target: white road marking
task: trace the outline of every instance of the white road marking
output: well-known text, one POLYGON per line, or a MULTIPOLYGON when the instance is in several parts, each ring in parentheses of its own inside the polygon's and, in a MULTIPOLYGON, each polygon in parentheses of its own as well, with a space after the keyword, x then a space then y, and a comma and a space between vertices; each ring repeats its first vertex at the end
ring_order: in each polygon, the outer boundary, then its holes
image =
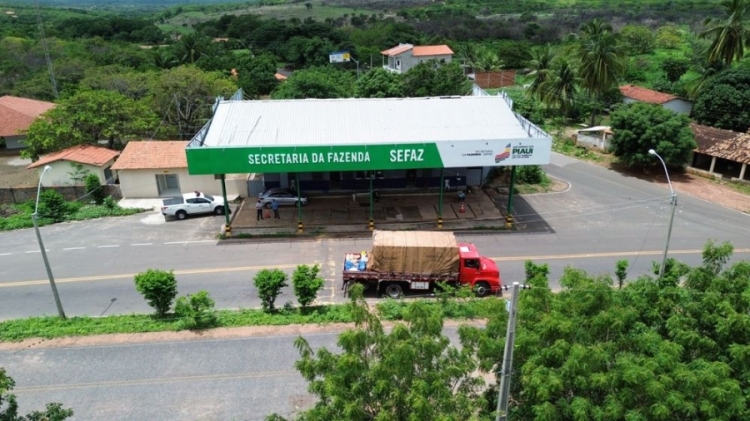
MULTIPOLYGON (((42 251, 40 250, 34 250, 30 251, 26 251, 25 253, 39 253, 42 251)), ((46 253, 47 252, 51 251, 49 249, 45 249, 46 253)))
POLYGON ((119 245, 100 245, 102 246, 98 246, 98 248, 112 248, 119 247, 119 245))
POLYGON ((13 254, 11 253, 0 253, 0 256, 7 256, 13 254))
POLYGON ((163 243, 166 245, 177 244, 189 244, 208 243, 216 243, 216 240, 197 240, 189 241, 184 241, 167 242, 163 243))
POLYGON ((66 248, 62 249, 65 251, 72 250, 81 250, 86 248, 84 247, 72 247, 68 248, 66 248))
POLYGON ((154 244, 152 243, 137 243, 133 244, 130 244, 130 246, 149 246, 154 244))

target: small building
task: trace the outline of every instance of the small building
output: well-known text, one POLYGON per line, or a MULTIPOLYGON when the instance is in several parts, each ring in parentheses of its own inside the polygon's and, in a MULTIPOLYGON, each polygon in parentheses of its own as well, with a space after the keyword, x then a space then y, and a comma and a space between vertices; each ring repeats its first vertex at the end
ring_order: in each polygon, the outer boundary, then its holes
POLYGON ((411 44, 401 44, 390 49, 382 51, 383 59, 383 69, 397 73, 405 73, 410 69, 422 62, 431 60, 435 60, 440 63, 447 63, 451 62, 454 52, 446 45, 415 46, 411 44))
MULTIPOLYGON (((213 195, 222 195, 220 179, 213 175, 203 175, 193 176, 189 175, 185 149, 188 141, 129 141, 124 149, 120 157, 112 168, 117 173, 120 183, 121 194, 125 198, 150 198, 167 197, 189 192, 198 191, 213 195)), ((226 185, 228 197, 235 198, 247 192, 247 174, 231 176, 227 176, 226 185)))
POLYGON ((627 104, 638 102, 642 102, 659 105, 676 113, 690 115, 692 108, 692 102, 686 100, 670 94, 660 92, 629 84, 618 87, 623 96, 623 102, 627 104))
POLYGON ((111 168, 120 152, 95 145, 80 145, 44 156, 35 162, 27 166, 27 169, 36 169, 41 173, 47 164, 51 167, 42 180, 42 184, 47 187, 52 186, 59 186, 82 185, 85 177, 89 174, 96 174, 103 185, 115 182, 111 168))
POLYGON ((610 126, 595 126, 582 129, 576 131, 576 144, 605 151, 609 150, 610 144, 610 140, 614 134, 610 126))
POLYGON ((288 77, 282 74, 277 72, 274 76, 275 77, 277 81, 282 82, 286 80, 287 78, 288 77))
POLYGON ((695 136, 695 140, 698 146, 694 151, 691 166, 696 169, 707 172, 711 175, 719 175, 724 178, 736 179, 750 182, 750 173, 746 170, 750 162, 750 134, 744 133, 691 123, 690 126, 695 136))
POLYGON ((36 118, 55 106, 55 103, 11 96, 2 96, 0 99, 0 142, 0 150, 4 149, 11 150, 19 150, 27 147, 23 142, 26 137, 24 133, 30 126, 36 118))

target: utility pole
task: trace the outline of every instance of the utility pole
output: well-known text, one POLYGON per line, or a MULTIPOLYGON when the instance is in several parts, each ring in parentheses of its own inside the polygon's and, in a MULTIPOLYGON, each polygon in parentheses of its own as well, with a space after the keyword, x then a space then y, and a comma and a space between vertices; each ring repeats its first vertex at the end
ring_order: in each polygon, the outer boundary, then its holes
MULTIPOLYGON (((519 290, 523 287, 517 282, 513 282, 512 291, 510 303, 508 324, 507 328, 505 345, 503 362, 501 372, 501 380, 498 395, 498 400, 496 416, 496 421, 507 421, 508 417, 508 406, 512 367, 513 354, 515 339, 515 330, 519 290)), ((523 289, 528 288, 524 284, 523 289)))
POLYGON ((664 253, 659 273, 659 279, 661 280, 664 274, 667 261, 670 242, 675 212, 677 205, 677 195, 673 188, 665 162, 659 154, 653 149, 649 149, 649 154, 656 156, 660 161, 662 163, 671 193, 671 198, 670 203, 672 207, 664 253))
POLYGON ((32 219, 37 239, 40 247, 41 253, 50 284, 53 294, 60 318, 64 320, 66 318, 58 292, 54 278, 47 256, 46 252, 39 229, 37 220, 38 216, 38 209, 42 179, 44 175, 52 168, 48 165, 46 165, 39 179, 35 210, 32 215, 32 219))
POLYGON ((42 43, 51 83, 53 92, 55 99, 59 97, 53 66, 51 60, 44 30, 44 26, 40 14, 38 0, 35 3, 36 15, 42 43))

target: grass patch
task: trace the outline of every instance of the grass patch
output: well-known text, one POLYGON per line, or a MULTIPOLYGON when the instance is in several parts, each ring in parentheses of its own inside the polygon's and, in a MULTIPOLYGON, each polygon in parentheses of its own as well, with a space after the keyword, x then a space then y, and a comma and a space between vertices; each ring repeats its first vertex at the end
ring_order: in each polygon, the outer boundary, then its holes
POLYGON ((514 189, 515 193, 519 194, 523 194, 546 193, 551 191, 553 184, 551 179, 545 174, 544 174, 540 183, 536 184, 516 184, 514 189))
MULTIPOLYGON (((62 222, 76 221, 101 218, 103 217, 126 216, 144 212, 144 209, 122 208, 118 206, 110 207, 103 205, 94 205, 84 204, 80 202, 68 202, 65 209, 66 213, 62 222)), ((0 205, 0 231, 8 231, 33 227, 32 215, 34 210, 34 202, 30 201, 25 203, 0 205)), ((54 220, 43 215, 40 208, 40 216, 38 220, 39 226, 54 224, 54 220)))
POLYGON ((750 184, 741 182, 731 181, 725 182, 725 184, 730 188, 738 192, 746 195, 750 195, 750 184))
MULTIPOLYGON (((64 320, 57 317, 37 317, 11 320, 0 322, 0 342, 14 342, 32 338, 44 338, 48 339, 73 336, 84 336, 104 334, 178 331, 183 329, 182 319, 173 315, 160 319, 152 315, 142 315, 135 314, 100 317, 75 317, 64 320)), ((272 313, 254 309, 226 310, 218 310, 215 327, 270 326, 301 324, 347 323, 354 321, 347 304, 310 307, 304 310, 287 306, 272 313)), ((506 304, 501 298, 491 298, 430 301, 429 305, 442 307, 445 318, 460 319, 485 318, 506 304)), ((377 304, 382 320, 402 320, 408 305, 412 300, 386 300, 377 304)))
POLYGON ((576 145, 572 140, 567 140, 555 139, 552 145, 552 149, 554 152, 584 160, 596 162, 605 162, 605 155, 600 153, 595 152, 587 148, 576 145))

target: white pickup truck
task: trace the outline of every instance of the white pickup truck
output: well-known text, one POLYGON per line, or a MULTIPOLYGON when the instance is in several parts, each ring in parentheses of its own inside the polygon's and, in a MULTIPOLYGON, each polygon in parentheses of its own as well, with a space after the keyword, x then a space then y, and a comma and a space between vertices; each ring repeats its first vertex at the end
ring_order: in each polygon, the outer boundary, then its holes
POLYGON ((176 197, 163 200, 163 205, 160 212, 166 217, 175 217, 182 221, 190 215, 213 213, 217 215, 223 215, 225 211, 223 199, 214 197, 200 192, 185 193, 180 197, 176 197))

